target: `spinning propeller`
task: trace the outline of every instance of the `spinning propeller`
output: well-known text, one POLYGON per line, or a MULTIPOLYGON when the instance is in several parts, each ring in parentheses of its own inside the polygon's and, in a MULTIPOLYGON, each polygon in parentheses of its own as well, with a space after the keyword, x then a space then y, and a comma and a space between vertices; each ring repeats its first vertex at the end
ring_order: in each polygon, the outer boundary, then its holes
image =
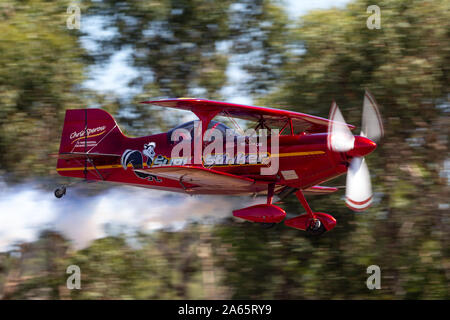
POLYGON ((345 121, 336 103, 333 101, 330 113, 330 119, 331 121, 328 132, 328 148, 333 151, 338 152, 343 152, 352 158, 348 168, 346 184, 346 205, 351 209, 355 211, 363 211, 371 205, 372 201, 372 191, 369 171, 367 165, 363 156, 368 154, 376 148, 376 143, 384 134, 381 118, 375 100, 367 90, 365 93, 362 118, 362 124, 360 136, 354 136, 345 121))

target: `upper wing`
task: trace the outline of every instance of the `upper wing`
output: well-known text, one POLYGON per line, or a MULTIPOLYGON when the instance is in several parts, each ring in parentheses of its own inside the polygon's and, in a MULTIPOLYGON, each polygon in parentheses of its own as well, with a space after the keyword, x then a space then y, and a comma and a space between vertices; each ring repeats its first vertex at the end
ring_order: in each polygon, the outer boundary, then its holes
POLYGON ((179 166, 161 166, 135 170, 135 171, 147 173, 160 177, 179 181, 183 186, 183 183, 195 185, 194 187, 186 188, 186 192, 194 192, 198 190, 207 191, 222 193, 233 194, 257 192, 267 189, 267 184, 263 183, 257 183, 255 180, 201 167, 179 166))
MULTIPOLYGON (((283 127, 289 120, 292 120, 295 133, 303 132, 307 131, 312 133, 323 132, 327 132, 330 120, 323 118, 301 113, 285 110, 253 106, 249 106, 201 99, 180 99, 172 99, 141 102, 155 105, 193 111, 193 112, 202 110, 214 112, 218 112, 217 115, 225 116, 229 116, 246 120, 255 121, 262 121, 270 127, 283 127)), ((354 126, 348 125, 350 129, 354 129, 354 126)))

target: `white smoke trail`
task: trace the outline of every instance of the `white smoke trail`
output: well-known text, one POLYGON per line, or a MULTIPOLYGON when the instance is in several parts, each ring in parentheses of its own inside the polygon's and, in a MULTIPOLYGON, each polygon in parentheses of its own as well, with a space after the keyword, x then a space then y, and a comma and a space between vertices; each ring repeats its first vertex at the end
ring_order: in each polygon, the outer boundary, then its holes
POLYGON ((0 251, 10 250, 15 243, 35 240, 42 229, 50 229, 58 231, 71 240, 75 248, 79 249, 88 245, 91 241, 105 236, 105 225, 114 226, 124 232, 131 230, 151 231, 163 228, 181 228, 190 220, 203 220, 207 218, 218 219, 232 216, 232 210, 259 203, 264 202, 263 198, 253 200, 248 197, 194 196, 130 187, 118 187, 104 192, 96 196, 80 196, 70 188, 67 195, 60 199, 55 198, 52 192, 45 191, 34 185, 22 185, 10 187, 0 181, 0 251))

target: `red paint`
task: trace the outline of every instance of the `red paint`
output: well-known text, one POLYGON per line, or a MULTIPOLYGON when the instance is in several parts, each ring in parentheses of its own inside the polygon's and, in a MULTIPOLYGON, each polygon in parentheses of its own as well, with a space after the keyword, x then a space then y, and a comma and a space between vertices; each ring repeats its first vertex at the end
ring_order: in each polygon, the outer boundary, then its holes
POLYGON ((355 136, 354 147, 352 150, 346 152, 347 155, 357 157, 361 157, 369 154, 376 149, 376 143, 369 139, 365 137, 359 136, 355 136))
POLYGON ((233 211, 233 215, 235 216, 249 221, 265 223, 278 223, 282 221, 286 216, 286 212, 282 209, 274 205, 270 204, 261 204, 253 206, 233 211))
MULTIPOLYGON (((311 218, 308 214, 304 214, 297 217, 286 220, 285 220, 284 224, 290 227, 305 231, 308 227, 309 226, 311 221, 311 218)), ((319 219, 324 226, 327 231, 331 230, 336 226, 336 222, 335 218, 330 215, 325 213, 315 212, 314 214, 315 218, 319 219)))
POLYGON ((351 200, 351 199, 347 197, 346 199, 350 202, 355 205, 362 205, 368 203, 372 198, 372 196, 367 199, 363 201, 358 202, 358 201, 351 200))
MULTIPOLYGON (((286 186, 303 190, 307 189, 321 191, 317 185, 347 172, 347 156, 358 156, 372 152, 376 147, 375 143, 366 138, 357 136, 355 140, 355 149, 345 154, 331 151, 327 148, 328 127, 329 121, 318 117, 282 110, 245 106, 213 101, 194 99, 181 99, 152 102, 157 105, 189 110, 195 113, 202 121, 202 135, 215 115, 228 115, 238 118, 252 120, 263 118, 271 125, 281 128, 288 121, 292 135, 279 136, 279 172, 272 176, 260 176, 262 164, 250 165, 215 165, 211 167, 203 167, 202 163, 195 165, 193 151, 190 166, 162 163, 170 158, 172 150, 178 142, 171 142, 169 133, 164 133, 136 138, 127 137, 123 134, 110 114, 100 109, 89 109, 67 110, 61 140, 57 170, 60 175, 70 177, 132 185, 141 187, 194 194, 222 194, 237 195, 259 193, 268 193, 267 204, 255 206, 234 211, 233 215, 249 220, 259 222, 280 222, 285 216, 284 210, 272 205, 272 196, 279 193, 286 186), (294 170, 298 179, 285 180, 282 171, 294 170), (154 151, 155 157, 152 159, 145 155, 144 149, 150 154, 154 151), (131 167, 141 160, 139 168, 131 167), (124 162, 129 161, 128 166, 124 170, 124 162), (169 169, 176 166, 182 169, 169 169), (194 167, 199 170, 188 169, 194 167)), ((327 230, 331 230, 336 224, 335 218, 323 213, 313 213, 301 191, 295 193, 307 211, 306 215, 287 220, 287 225, 304 230, 306 219, 319 218, 327 230)), ((271 153, 270 138, 266 150, 271 153)), ((224 152, 236 150, 227 150, 224 142, 224 152)), ((208 143, 201 143, 201 149, 208 143)), ((248 143, 245 150, 248 152, 248 143)))

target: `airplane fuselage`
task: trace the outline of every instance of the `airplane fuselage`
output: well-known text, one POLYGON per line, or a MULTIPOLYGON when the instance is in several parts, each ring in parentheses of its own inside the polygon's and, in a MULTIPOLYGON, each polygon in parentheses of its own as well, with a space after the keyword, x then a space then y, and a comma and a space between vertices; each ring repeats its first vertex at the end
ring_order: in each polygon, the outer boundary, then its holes
MULTIPOLYGON (((347 171, 348 158, 346 154, 330 151, 327 147, 327 133, 321 133, 316 134, 306 134, 279 136, 279 153, 272 152, 270 143, 267 147, 267 151, 271 158, 278 158, 279 168, 275 175, 261 175, 261 168, 269 165, 260 161, 255 154, 249 152, 248 143, 245 147, 245 154, 238 155, 236 146, 226 149, 225 144, 223 154, 218 157, 214 152, 203 156, 203 166, 218 171, 249 178, 266 183, 269 181, 277 184, 300 189, 304 189, 337 177, 347 171), (249 157, 256 157, 256 163, 248 163, 249 157), (248 160, 236 164, 238 156, 248 160), (223 159, 223 161, 212 161, 216 159, 223 159)), ((59 159, 57 169, 59 174, 65 176, 133 185, 147 188, 181 192, 185 192, 186 186, 174 180, 149 175, 140 177, 135 174, 130 164, 124 169, 119 158, 109 158, 105 157, 94 166, 90 165, 85 166, 84 162, 77 159, 59 159)), ((142 153, 142 165, 143 169, 156 166, 185 165, 188 160, 182 157, 172 158, 171 154, 175 145, 170 139, 168 132, 154 135, 136 138, 125 138, 117 140, 115 147, 122 154, 128 150, 136 150, 142 153), (151 143, 153 149, 151 154, 146 147, 151 143)), ((191 194, 223 194, 223 190, 219 188, 215 191, 202 191, 196 192, 194 187, 191 194)), ((229 190, 226 194, 239 194, 242 192, 229 190)))

